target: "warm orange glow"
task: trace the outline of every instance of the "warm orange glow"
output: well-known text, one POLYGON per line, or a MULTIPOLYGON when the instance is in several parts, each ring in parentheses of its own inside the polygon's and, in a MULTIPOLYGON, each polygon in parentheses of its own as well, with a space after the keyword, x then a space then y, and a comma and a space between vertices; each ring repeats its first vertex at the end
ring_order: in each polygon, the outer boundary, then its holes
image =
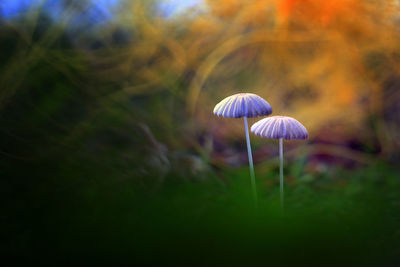
POLYGON ((323 1, 319 0, 282 0, 278 5, 278 15, 282 20, 291 19, 301 19, 310 22, 319 24, 323 26, 327 26, 331 24, 336 20, 338 20, 356 15, 355 13, 359 12, 360 4, 361 1, 353 0, 327 0, 323 1))
MULTIPOLYGON (((400 73, 400 62, 398 54, 400 46, 400 35, 398 31, 398 5, 375 0, 206 0, 207 7, 204 12, 184 14, 168 20, 145 11, 147 1, 132 1, 134 16, 126 15, 133 21, 126 21, 138 38, 125 50, 121 51, 120 67, 114 73, 125 73, 125 77, 132 77, 132 85, 125 90, 126 94, 149 93, 168 89, 181 98, 181 109, 194 118, 199 129, 212 127, 213 119, 211 112, 216 100, 242 91, 256 93, 271 103, 275 114, 282 114, 298 118, 313 134, 332 121, 351 128, 360 127, 371 114, 383 114, 388 100, 384 98, 388 81, 400 73)), ((239 122, 237 132, 231 128, 227 135, 242 134, 242 126, 239 122)))

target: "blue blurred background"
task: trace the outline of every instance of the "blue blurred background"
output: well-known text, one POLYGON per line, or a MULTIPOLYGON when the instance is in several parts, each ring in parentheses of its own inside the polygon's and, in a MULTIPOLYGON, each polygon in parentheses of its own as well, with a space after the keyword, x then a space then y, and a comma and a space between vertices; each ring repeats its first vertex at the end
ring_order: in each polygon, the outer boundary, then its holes
MULTIPOLYGON (((51 15, 53 19, 57 20, 57 19, 62 12, 64 5, 69 1, 57 0, 3 0, 0 4, 1 16, 7 19, 11 19, 16 16, 21 15, 33 9, 43 9, 51 15)), ((86 14, 94 23, 98 23, 107 21, 115 16, 115 8, 125 0, 100 0, 96 1, 80 1, 89 7, 90 12, 86 14)), ((163 15, 170 16, 182 12, 186 9, 194 6, 200 3, 202 0, 168 0, 158 3, 158 7, 163 15)))

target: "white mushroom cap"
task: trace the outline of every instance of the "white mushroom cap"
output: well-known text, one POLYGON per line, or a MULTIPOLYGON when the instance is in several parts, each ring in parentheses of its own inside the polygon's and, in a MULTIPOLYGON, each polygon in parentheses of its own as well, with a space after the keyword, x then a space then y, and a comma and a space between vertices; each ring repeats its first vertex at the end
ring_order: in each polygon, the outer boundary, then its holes
POLYGON ((224 99, 215 106, 213 113, 218 116, 233 118, 250 117, 264 116, 272 113, 272 109, 269 103, 258 95, 250 93, 240 93, 228 97, 224 99))
POLYGON ((251 132, 257 135, 265 138, 278 139, 282 138, 287 140, 300 139, 308 139, 308 133, 306 129, 300 122, 293 118, 285 116, 273 116, 261 120, 257 122, 251 126, 251 132))

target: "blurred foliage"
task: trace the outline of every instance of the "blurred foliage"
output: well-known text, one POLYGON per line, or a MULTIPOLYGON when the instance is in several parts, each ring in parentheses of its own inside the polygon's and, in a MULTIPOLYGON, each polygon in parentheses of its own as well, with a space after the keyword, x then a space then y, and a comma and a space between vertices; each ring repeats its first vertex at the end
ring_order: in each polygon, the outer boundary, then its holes
MULTIPOLYGON (((115 105, 132 115, 132 120, 145 122, 161 141, 180 147, 182 142, 175 136, 189 136, 185 142, 193 142, 196 136, 209 132, 216 138, 242 137, 241 124, 229 129, 210 112, 217 101, 226 96, 239 91, 248 91, 258 93, 272 103, 275 114, 286 114, 297 118, 305 124, 312 136, 324 138, 326 133, 335 145, 345 140, 348 146, 354 138, 386 157, 397 155, 399 118, 397 114, 398 90, 398 55, 399 35, 396 29, 398 25, 398 5, 394 2, 342 0, 338 1, 266 0, 253 1, 237 0, 204 1, 172 17, 165 17, 159 9, 158 1, 120 1, 113 9, 114 18, 99 24, 81 18, 93 8, 90 1, 64 1, 64 11, 56 20, 39 9, 2 22, 2 51, 10 51, 2 55, 0 100, 2 111, 17 101, 18 95, 36 92, 35 86, 44 91, 52 90, 62 83, 60 79, 47 79, 51 76, 44 68, 49 67, 71 85, 66 89, 59 89, 60 94, 68 95, 67 90, 79 91, 83 96, 69 95, 90 113, 115 105), (157 136, 161 129, 163 136, 157 136), (34 74, 35 69, 42 74, 34 74)), ((196 141, 192 145, 198 154, 206 152, 196 141)), ((50 119, 53 115, 46 110, 42 110, 50 119)), ((58 99, 61 106, 66 99, 58 99)), ((37 109, 43 109, 36 103, 37 109)))
POLYGON ((303 263, 318 259, 307 255, 320 255, 322 261, 337 250, 334 260, 340 261, 353 256, 354 263, 389 265, 391 260, 398 260, 399 170, 391 165, 399 161, 399 43, 399 7, 396 1, 354 0, 319 1, 315 0, 207 0, 169 17, 159 9, 160 0, 122 0, 109 11, 115 15, 103 19, 92 1, 58 1, 62 7, 56 17, 46 9, 46 1, 32 9, 10 18, 0 17, 0 189, 3 206, 2 225, 7 252, 24 259, 48 262, 68 254, 90 260, 146 263, 154 254, 191 261, 193 256, 205 261, 204 251, 208 251, 210 259, 253 255, 256 262, 271 261, 274 254, 284 256, 281 251, 289 251, 293 258, 303 263), (310 131, 310 143, 285 142, 287 185, 287 219, 283 223, 277 213, 277 145, 273 142, 252 138, 260 196, 260 210, 255 214, 251 208, 247 164, 242 120, 215 118, 212 113, 213 106, 224 97, 242 91, 257 93, 271 103, 275 113, 298 118, 310 131), (42 255, 50 249, 52 256, 42 255))

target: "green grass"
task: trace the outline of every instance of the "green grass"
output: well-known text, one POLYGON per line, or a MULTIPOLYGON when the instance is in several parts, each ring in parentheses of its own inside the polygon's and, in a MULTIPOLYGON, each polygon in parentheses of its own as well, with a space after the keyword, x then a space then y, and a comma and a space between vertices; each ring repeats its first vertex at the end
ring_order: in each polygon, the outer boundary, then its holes
POLYGON ((104 175, 103 179, 87 176, 86 181, 78 186, 62 188, 61 184, 36 188, 27 195, 11 199, 18 210, 9 218, 11 223, 2 229, 8 229, 7 249, 20 259, 54 263, 59 262, 135 263, 144 264, 172 262, 199 265, 243 265, 250 261, 264 265, 283 263, 287 264, 336 266, 340 264, 392 266, 399 258, 400 219, 399 170, 383 163, 377 163, 371 166, 353 171, 331 170, 335 174, 306 175, 290 179, 285 188, 285 217, 280 217, 278 176, 275 168, 257 174, 259 194, 259 207, 257 212, 253 208, 247 167, 219 171, 215 177, 202 182, 167 182, 156 192, 138 192, 130 182, 112 182, 116 177, 104 175))

